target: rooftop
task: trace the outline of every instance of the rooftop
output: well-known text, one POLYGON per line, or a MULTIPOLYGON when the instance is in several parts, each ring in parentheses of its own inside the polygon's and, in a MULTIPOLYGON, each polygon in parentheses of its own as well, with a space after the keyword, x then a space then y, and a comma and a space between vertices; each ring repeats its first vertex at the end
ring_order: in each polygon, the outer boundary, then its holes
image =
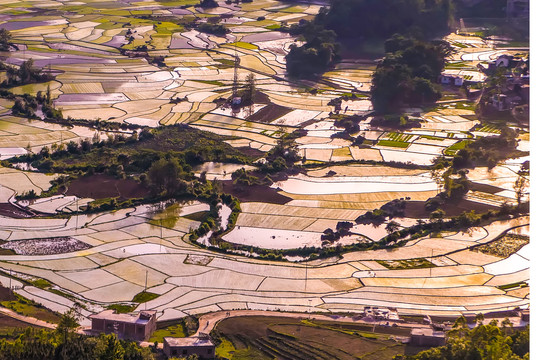
POLYGON ((164 337, 164 341, 170 345, 168 346, 180 347, 187 346, 185 347, 202 346, 214 346, 213 342, 209 338, 191 337, 182 338, 168 337, 164 337))
POLYGON ((445 332, 443 331, 436 331, 430 328, 415 328, 411 330, 411 336, 422 336, 441 337, 445 338, 445 332))
POLYGON ((100 319, 120 322, 125 323, 129 323, 144 324, 148 323, 152 316, 158 312, 154 310, 142 311, 136 314, 118 314, 113 310, 105 310, 101 312, 90 316, 91 319, 100 319))

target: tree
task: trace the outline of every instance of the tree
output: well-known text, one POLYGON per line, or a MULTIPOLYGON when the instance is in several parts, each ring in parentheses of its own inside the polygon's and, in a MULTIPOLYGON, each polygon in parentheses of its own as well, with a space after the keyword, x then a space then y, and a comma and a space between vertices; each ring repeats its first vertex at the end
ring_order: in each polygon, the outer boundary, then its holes
POLYGON ((57 326, 57 331, 60 333, 69 332, 73 332, 80 326, 79 321, 80 316, 78 307, 73 307, 60 316, 60 320, 57 326))
POLYGON ((182 183, 179 178, 182 170, 177 160, 174 157, 168 160, 161 158, 161 159, 153 163, 148 172, 148 176, 154 192, 159 193, 164 192, 169 195, 173 195, 182 189, 182 183))
POLYGON ((386 225, 385 229, 388 233, 389 234, 390 234, 400 229, 400 224, 395 221, 391 221, 386 225))
POLYGON ((515 193, 516 199, 518 203, 518 205, 520 205, 523 197, 528 189, 529 181, 526 177, 522 176, 519 176, 517 180, 515 182, 513 186, 515 193))
POLYGON ((12 39, 11 33, 7 30, 3 28, 1 29, 0 30, 0 51, 8 51, 11 44, 11 37, 12 39))
POLYGON ((444 177, 445 169, 443 168, 435 168, 430 171, 432 177, 437 185, 437 194, 443 189, 445 181, 444 182, 444 177))
POLYGON ((481 313, 477 313, 479 314, 476 314, 475 318, 477 325, 482 325, 484 320, 485 320, 485 318, 483 314, 481 313))
POLYGON ((123 360, 124 355, 125 351, 120 342, 115 334, 106 335, 102 334, 100 337, 104 344, 104 347, 99 357, 99 360, 123 360))

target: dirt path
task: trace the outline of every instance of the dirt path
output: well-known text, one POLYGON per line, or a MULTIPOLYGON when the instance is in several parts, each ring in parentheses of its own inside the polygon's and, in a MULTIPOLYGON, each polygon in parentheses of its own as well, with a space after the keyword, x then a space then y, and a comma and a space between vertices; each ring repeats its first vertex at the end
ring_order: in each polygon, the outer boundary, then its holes
POLYGON ((19 314, 9 309, 2 307, 0 307, 0 311, 1 313, 13 318, 24 322, 29 324, 46 328, 51 329, 56 329, 57 325, 46 322, 35 318, 22 315, 19 314))

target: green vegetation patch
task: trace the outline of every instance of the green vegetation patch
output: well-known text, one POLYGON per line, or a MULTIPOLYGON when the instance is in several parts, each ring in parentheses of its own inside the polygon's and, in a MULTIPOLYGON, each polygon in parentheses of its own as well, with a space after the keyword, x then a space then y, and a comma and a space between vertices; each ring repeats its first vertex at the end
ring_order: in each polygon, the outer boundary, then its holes
POLYGON ((233 61, 235 60, 225 59, 215 59, 215 61, 225 66, 224 68, 227 67, 234 67, 235 62, 233 61))
POLYGON ((442 138, 429 135, 422 135, 421 138, 432 140, 441 141, 445 140, 442 138))
POLYGON ((193 80, 193 81, 206 84, 220 86, 224 86, 225 84, 219 81, 215 80, 193 80))
POLYGON ((0 302, 0 306, 1 305, 14 311, 19 314, 26 316, 33 317, 47 322, 54 323, 58 323, 61 317, 56 313, 31 300, 27 299, 20 295, 15 293, 14 295, 17 300, 8 301, 4 301, 0 302))
POLYGON ((403 148, 407 148, 410 144, 407 142, 398 141, 390 140, 379 140, 377 143, 377 145, 381 146, 392 147, 403 148))
POLYGON ((118 313, 129 313, 134 311, 137 306, 137 305, 116 304, 110 304, 112 305, 107 306, 107 309, 112 310, 114 310, 118 313))
POLYGON ((165 328, 156 330, 152 335, 149 340, 151 343, 156 341, 162 343, 164 337, 186 337, 187 333, 185 328, 183 322, 171 325, 165 328))
POLYGON ((185 215, 184 218, 185 218, 196 221, 203 222, 208 216, 209 212, 207 211, 200 211, 202 212, 191 213, 193 214, 185 215))
POLYGON ((183 31, 183 26, 170 22, 159 22, 155 24, 154 25, 154 29, 156 30, 157 34, 162 34, 169 35, 173 33, 174 32, 179 32, 183 31))
POLYGON ((478 131, 482 132, 486 132, 500 134, 501 132, 499 128, 493 125, 489 124, 487 124, 479 129, 478 131))
POLYGON ((33 286, 43 289, 45 289, 51 287, 51 283, 48 281, 44 279, 38 279, 31 282, 33 286))
POLYGON ((471 102, 458 102, 454 105, 456 109, 467 110, 475 111, 476 107, 475 103, 471 102))
POLYGON ((147 302, 152 300, 155 299, 161 295, 144 291, 135 295, 132 301, 134 302, 141 303, 147 302))
POLYGON ((394 270, 413 269, 428 268, 437 267, 433 263, 429 261, 424 258, 416 258, 418 259, 396 260, 376 260, 379 264, 389 269, 394 270))
POLYGON ((527 287, 528 285, 526 282, 522 281, 520 282, 519 282, 508 284, 498 286, 496 287, 504 291, 516 288, 520 288, 527 287))
POLYGON ((387 134, 387 137, 394 141, 407 142, 411 139, 413 135, 409 134, 405 134, 401 133, 392 132, 387 134))
MULTIPOLYGON (((241 42, 236 42, 228 44, 226 45, 234 47, 235 46, 241 48, 251 50, 255 50, 259 48, 257 46, 250 43, 239 41, 241 42)), ((233 64, 234 66, 234 61, 233 64)))
POLYGON ((447 155, 453 156, 454 155, 460 150, 464 148, 473 141, 469 140, 462 140, 450 146, 444 150, 444 154, 447 155))

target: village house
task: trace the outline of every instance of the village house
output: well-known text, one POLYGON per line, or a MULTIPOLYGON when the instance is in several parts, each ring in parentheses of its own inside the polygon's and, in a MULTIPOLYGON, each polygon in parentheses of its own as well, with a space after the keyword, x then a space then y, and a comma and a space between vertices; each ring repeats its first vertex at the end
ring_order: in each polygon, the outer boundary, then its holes
POLYGON ((187 357, 194 354, 198 356, 201 359, 215 359, 215 345, 211 340, 209 336, 205 334, 201 334, 200 336, 196 337, 177 338, 171 337, 164 337, 163 350, 167 357, 187 357))
POLYGON ((463 76, 446 74, 442 73, 440 77, 440 83, 443 84, 449 85, 462 86, 464 82, 463 76))
POLYGON ((116 333, 120 339, 128 339, 140 341, 147 340, 156 329, 156 311, 153 310, 143 311, 133 314, 118 314, 113 310, 105 310, 100 313, 90 316, 92 323, 91 331, 95 333, 116 333))
POLYGON ((369 317, 378 320, 382 320, 401 321, 398 314, 397 309, 393 308, 376 307, 366 306, 364 309, 364 317, 369 317))

